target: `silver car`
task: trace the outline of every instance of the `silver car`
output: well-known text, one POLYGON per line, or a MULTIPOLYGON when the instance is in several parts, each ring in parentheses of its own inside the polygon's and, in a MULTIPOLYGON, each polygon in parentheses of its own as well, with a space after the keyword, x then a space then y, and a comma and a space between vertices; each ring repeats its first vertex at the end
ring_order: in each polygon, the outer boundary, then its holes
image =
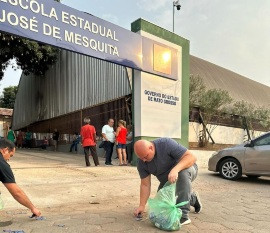
POLYGON ((223 178, 231 180, 235 180, 239 178, 243 175, 245 175, 251 178, 257 178, 261 176, 270 176, 270 132, 267 133, 252 140, 250 142, 235 146, 235 147, 224 149, 214 153, 209 160, 208 165, 208 171, 219 172, 223 178))

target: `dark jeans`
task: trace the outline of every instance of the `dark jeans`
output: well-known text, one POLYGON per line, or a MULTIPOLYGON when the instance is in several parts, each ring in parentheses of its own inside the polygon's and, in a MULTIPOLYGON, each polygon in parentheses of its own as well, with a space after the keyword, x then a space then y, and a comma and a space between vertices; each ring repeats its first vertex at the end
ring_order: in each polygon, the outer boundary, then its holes
POLYGON ((85 158, 86 166, 90 166, 89 155, 90 157, 90 151, 93 158, 95 166, 98 166, 99 164, 99 162, 96 150, 96 146, 87 146, 83 148, 85 149, 84 150, 85 158))
POLYGON ((26 139, 25 141, 26 145, 26 148, 31 148, 31 139, 29 140, 26 139))
POLYGON ((128 163, 131 163, 132 159, 133 151, 133 142, 132 142, 128 144, 126 144, 126 147, 127 157, 128 159, 128 163))
POLYGON ((78 142, 75 142, 73 141, 70 147, 70 151, 71 153, 74 147, 75 147, 75 151, 77 152, 77 148, 78 142))
POLYGON ((112 158, 114 143, 113 143, 109 141, 105 141, 104 144, 104 148, 106 152, 106 159, 105 164, 111 164, 112 160, 111 158, 112 158))

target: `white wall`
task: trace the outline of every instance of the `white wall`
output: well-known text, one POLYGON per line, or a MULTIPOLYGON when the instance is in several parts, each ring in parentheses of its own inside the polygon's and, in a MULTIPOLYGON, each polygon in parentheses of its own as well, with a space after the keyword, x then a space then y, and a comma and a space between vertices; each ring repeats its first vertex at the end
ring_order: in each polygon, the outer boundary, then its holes
POLYGON ((139 31, 138 34, 139 34, 161 44, 177 50, 178 58, 178 72, 177 80, 173 80, 140 71, 135 70, 134 75, 134 96, 133 96, 136 110, 134 114, 135 137, 145 136, 146 137, 162 137, 181 138, 181 133, 182 91, 182 47, 155 36, 143 31, 139 31), (162 97, 159 97, 163 102, 155 102, 151 96, 147 95, 147 91, 159 93, 162 97), (175 105, 165 104, 165 100, 168 100, 169 96, 177 97, 178 100, 175 101, 175 105))
MULTIPOLYGON (((212 134, 211 134, 216 144, 240 144, 247 140, 246 131, 242 130, 244 129, 229 127, 222 126, 218 126, 213 130, 212 134)), ((198 123, 192 122, 191 122, 189 124, 189 142, 198 142, 200 129, 201 131, 203 126, 198 123)), ((256 137, 264 133, 264 132, 259 131, 255 131, 253 136, 256 137)))
POLYGON ((2 121, 0 121, 0 136, 3 137, 4 137, 4 131, 3 126, 4 122, 2 121))
POLYGON ((214 151, 197 150, 191 150, 192 154, 196 156, 197 160, 196 162, 200 170, 200 168, 208 168, 208 163, 209 159, 214 152, 214 151))

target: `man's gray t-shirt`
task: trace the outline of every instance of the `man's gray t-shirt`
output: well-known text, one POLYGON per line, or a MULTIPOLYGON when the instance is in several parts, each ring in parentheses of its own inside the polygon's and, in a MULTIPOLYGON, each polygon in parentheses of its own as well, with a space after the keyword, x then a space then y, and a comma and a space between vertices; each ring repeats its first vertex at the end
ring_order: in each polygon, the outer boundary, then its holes
POLYGON ((151 141, 154 143, 155 147, 155 154, 153 159, 149 162, 144 162, 143 160, 139 159, 137 167, 141 179, 145 178, 151 174, 157 177, 157 178, 160 182, 160 183, 164 185, 168 180, 168 176, 173 167, 176 165, 187 150, 188 149, 179 144, 175 141, 169 138, 162 138, 151 141))

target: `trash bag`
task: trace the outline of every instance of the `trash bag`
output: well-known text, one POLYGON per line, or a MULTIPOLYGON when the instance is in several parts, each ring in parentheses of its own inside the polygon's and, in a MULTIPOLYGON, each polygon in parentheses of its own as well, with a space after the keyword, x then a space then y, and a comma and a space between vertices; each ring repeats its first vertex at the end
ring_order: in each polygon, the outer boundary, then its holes
POLYGON ((167 182, 162 189, 159 190, 156 195, 154 199, 150 199, 148 200, 149 210, 149 218, 152 223, 158 228, 162 230, 169 231, 174 231, 179 230, 181 226, 180 221, 180 220, 182 216, 182 212, 180 208, 178 208, 185 205, 189 202, 188 201, 179 203, 180 204, 176 204, 177 196, 175 195, 176 191, 176 184, 171 184, 167 182))

